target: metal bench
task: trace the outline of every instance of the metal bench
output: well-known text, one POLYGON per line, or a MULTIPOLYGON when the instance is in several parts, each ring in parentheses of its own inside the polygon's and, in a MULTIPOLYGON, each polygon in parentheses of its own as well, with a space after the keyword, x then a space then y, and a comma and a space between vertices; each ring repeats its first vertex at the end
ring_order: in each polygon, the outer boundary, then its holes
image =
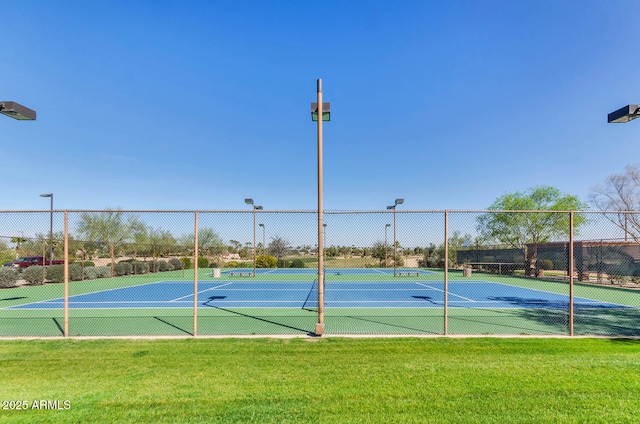
POLYGON ((232 276, 237 276, 241 277, 245 276, 247 277, 251 277, 253 276, 253 272, 249 271, 231 271, 233 272, 229 272, 229 276, 234 277, 232 276))

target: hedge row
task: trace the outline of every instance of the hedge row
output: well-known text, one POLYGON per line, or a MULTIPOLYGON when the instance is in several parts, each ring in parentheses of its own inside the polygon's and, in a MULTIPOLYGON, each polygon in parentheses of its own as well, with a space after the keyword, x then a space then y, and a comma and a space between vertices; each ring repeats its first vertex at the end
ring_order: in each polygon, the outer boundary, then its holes
MULTIPOLYGON (((64 265, 54 265, 48 267, 36 266, 25 268, 22 272, 10 267, 0 267, 0 288, 9 288, 16 287, 19 279, 23 279, 31 285, 42 284, 44 275, 44 281, 58 283, 64 282, 64 265)), ((131 259, 118 262, 114 266, 113 273, 117 276, 162 272, 192 268, 192 262, 190 258, 172 258, 168 260, 156 260, 145 262, 131 259)), ((69 281, 91 280, 101 278, 107 278, 112 276, 112 270, 110 265, 96 267, 94 262, 89 261, 73 263, 69 265, 69 281)), ((214 263, 209 264, 208 258, 198 258, 198 266, 202 268, 218 266, 214 263)))
MULTIPOLYGON (((113 268, 113 272, 115 276, 121 276, 137 274, 144 274, 156 272, 164 272, 186 268, 183 260, 174 258, 167 261, 163 260, 145 262, 134 260, 126 260, 116 263, 113 268)), ((107 278, 112 276, 112 269, 111 265, 95 266, 87 260, 84 264, 84 272, 81 263, 69 264, 69 281, 73 281, 90 280, 102 278, 107 278)), ((43 267, 39 266, 32 266, 25 269, 22 273, 22 278, 30 284, 42 284, 43 267)), ((54 265, 45 268, 45 280, 49 282, 58 283, 64 282, 64 265, 54 265)), ((9 286, 2 286, 0 280, 0 287, 14 287, 15 283, 9 286)), ((16 281, 19 275, 16 271, 16 281)))

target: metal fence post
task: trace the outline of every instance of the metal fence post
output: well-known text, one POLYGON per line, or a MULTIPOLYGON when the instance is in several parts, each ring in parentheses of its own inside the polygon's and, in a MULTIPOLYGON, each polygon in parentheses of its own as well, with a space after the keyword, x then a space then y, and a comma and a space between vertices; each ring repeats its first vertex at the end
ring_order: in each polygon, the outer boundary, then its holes
POLYGON ((198 258, 199 254, 198 249, 198 222, 199 216, 198 211, 195 211, 194 222, 194 292, 193 315, 193 337, 197 336, 197 319, 198 285, 198 258))
POLYGON ((574 212, 570 210, 569 215, 569 283, 569 335, 572 336, 574 335, 574 264, 574 238, 573 240, 574 232, 574 212))
POLYGON ((68 250, 69 246, 68 229, 68 211, 64 210, 64 215, 64 260, 64 313, 64 337, 69 337, 69 257, 68 250))
POLYGON ((449 253, 448 246, 448 211, 444 211, 444 257, 444 305, 444 335, 448 335, 448 262, 449 258, 448 257, 449 253))

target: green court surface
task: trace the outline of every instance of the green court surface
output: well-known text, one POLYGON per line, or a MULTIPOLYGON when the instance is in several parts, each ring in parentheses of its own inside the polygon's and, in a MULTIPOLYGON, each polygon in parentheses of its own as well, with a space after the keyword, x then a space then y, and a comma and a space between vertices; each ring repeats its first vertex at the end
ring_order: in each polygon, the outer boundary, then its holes
MULTIPOLYGON (((254 276, 251 270, 222 270, 220 278, 214 278, 211 269, 200 269, 198 275, 198 290, 196 315, 194 320, 194 270, 146 274, 69 283, 69 306, 68 327, 70 336, 146 336, 269 335, 313 335, 317 321, 317 269, 263 271, 254 276)), ((567 282, 511 277, 492 274, 475 274, 470 278, 457 271, 449 271, 446 309, 444 299, 444 274, 442 270, 398 270, 404 274, 393 276, 393 270, 353 269, 325 271, 325 334, 330 335, 469 335, 568 335, 570 330, 569 287, 567 282)), ((0 337, 62 337, 65 328, 63 304, 64 288, 63 284, 47 284, 42 286, 26 286, 0 290, 0 337)), ((600 285, 574 284, 573 326, 575 335, 640 336, 640 292, 600 285)))

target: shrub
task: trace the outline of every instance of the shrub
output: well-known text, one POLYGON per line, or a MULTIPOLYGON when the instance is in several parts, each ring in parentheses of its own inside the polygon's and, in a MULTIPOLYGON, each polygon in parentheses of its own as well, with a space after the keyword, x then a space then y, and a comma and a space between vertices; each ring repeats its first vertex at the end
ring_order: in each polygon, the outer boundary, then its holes
POLYGON ((238 266, 238 262, 234 261, 230 261, 226 263, 225 266, 229 268, 237 268, 238 266))
POLYGON ((88 261, 84 261, 74 262, 79 265, 84 265, 84 267, 95 267, 95 263, 92 261, 90 261, 86 260, 88 261))
POLYGON ((84 279, 87 280, 93 280, 98 278, 98 272, 96 267, 86 267, 84 271, 84 279))
POLYGON ((45 278, 44 273, 44 266, 35 265, 27 268, 22 272, 22 278, 30 284, 42 284, 44 283, 43 279, 45 278))
POLYGON ((64 265, 53 265, 46 268, 46 280, 55 283, 60 283, 64 282, 64 265))
POLYGON ((11 267, 0 267, 0 288, 9 288, 17 286, 17 282, 19 278, 19 275, 18 271, 11 267))
POLYGON ((218 263, 219 262, 210 262, 208 267, 211 268, 218 268, 220 267, 218 263))
POLYGON ((111 267, 112 266, 107 265, 103 266, 95 267, 96 274, 97 278, 108 278, 112 276, 112 272, 111 267))
POLYGON ((256 267, 261 268, 275 268, 277 263, 277 259, 274 257, 270 255, 261 255, 256 257, 256 267))
POLYGON ((149 264, 145 262, 139 261, 132 261, 131 264, 132 266, 132 270, 133 274, 145 274, 149 272, 149 264))
POLYGON ((147 267, 148 273, 152 273, 157 272, 158 265, 157 264, 157 260, 153 259, 151 260, 143 262, 147 265, 147 267))
POLYGON ((169 264, 167 261, 161 260, 159 261, 157 261, 156 268, 157 271, 160 272, 168 271, 169 269, 169 264))
POLYGON ((83 276, 82 271, 82 266, 81 266, 77 264, 71 264, 73 265, 69 265, 69 281, 81 281, 83 276))
POLYGON ((184 265, 183 269, 188 269, 192 268, 192 262, 191 258, 187 257, 184 257, 180 258, 180 260, 184 265))
POLYGON ((183 269, 183 262, 179 259, 175 258, 171 258, 170 260, 169 258, 169 263, 171 266, 171 270, 179 270, 183 269))
POLYGON ((116 264, 114 268, 115 273, 117 276, 121 276, 128 275, 132 273, 133 269, 131 262, 125 261, 121 261, 116 264))
POLYGON ((297 258, 298 259, 293 259, 290 266, 288 267, 293 268, 306 268, 306 266, 305 262, 301 259, 297 258))
POLYGON ((15 257, 16 253, 13 249, 8 249, 4 250, 0 250, 0 265, 8 262, 12 262, 15 260, 16 256, 15 257))
POLYGON ((552 260, 548 259, 544 259, 537 261, 537 264, 539 269, 548 270, 552 270, 554 266, 554 264, 552 260))
POLYGON ((203 257, 198 257, 197 261, 198 267, 199 268, 207 268, 209 265, 209 261, 207 258, 203 257))

